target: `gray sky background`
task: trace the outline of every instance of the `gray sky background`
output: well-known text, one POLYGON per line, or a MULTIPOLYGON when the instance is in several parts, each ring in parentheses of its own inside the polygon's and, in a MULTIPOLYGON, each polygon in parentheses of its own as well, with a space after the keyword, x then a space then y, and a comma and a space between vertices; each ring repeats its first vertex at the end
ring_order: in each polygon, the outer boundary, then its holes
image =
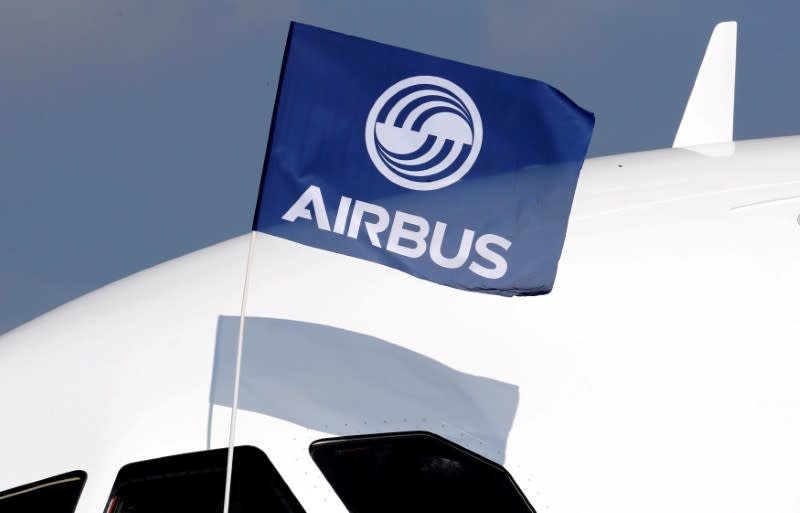
POLYGON ((228 0, 0 0, 0 334, 83 293, 150 266, 250 230, 285 36, 291 19, 431 54, 550 82, 597 116, 590 157, 670 146, 713 26, 721 20, 739 20, 735 139, 800 134, 800 37, 796 31, 800 5, 796 0, 546 0, 528 1, 228 0))

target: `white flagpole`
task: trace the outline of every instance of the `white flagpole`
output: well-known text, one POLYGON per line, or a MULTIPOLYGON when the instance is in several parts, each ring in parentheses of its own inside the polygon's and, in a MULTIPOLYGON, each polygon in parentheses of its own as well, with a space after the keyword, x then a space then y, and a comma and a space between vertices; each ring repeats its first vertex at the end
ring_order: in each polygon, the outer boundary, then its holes
POLYGON ((250 239, 241 307, 237 346, 236 361, 234 383, 232 407, 229 432, 229 442, 228 449, 223 513, 229 513, 231 484, 235 438, 236 424, 240 383, 241 363, 243 344, 246 307, 251 266, 255 240, 256 231, 252 230, 250 239))

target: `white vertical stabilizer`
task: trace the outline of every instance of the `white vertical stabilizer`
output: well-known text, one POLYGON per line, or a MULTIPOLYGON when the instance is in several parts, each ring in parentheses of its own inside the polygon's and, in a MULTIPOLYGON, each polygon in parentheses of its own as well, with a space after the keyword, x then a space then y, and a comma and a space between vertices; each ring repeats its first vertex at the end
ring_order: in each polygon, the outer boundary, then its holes
POLYGON ((683 147, 707 144, 731 142, 733 138, 734 98, 735 82, 737 22, 732 21, 717 24, 712 34, 674 141, 673 147, 683 147))

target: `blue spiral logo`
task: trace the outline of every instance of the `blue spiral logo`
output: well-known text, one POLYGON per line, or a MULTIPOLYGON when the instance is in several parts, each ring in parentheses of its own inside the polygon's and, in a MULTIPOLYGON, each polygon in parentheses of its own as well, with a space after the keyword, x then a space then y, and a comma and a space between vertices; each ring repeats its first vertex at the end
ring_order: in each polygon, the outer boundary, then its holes
POLYGON ((473 101, 466 92, 454 83, 440 77, 428 76, 415 76, 400 81, 387 89, 375 102, 368 116, 365 129, 365 140, 368 153, 375 167, 388 179, 399 186, 420 191, 436 190, 455 183, 471 169, 480 151, 483 132, 480 115, 473 101))

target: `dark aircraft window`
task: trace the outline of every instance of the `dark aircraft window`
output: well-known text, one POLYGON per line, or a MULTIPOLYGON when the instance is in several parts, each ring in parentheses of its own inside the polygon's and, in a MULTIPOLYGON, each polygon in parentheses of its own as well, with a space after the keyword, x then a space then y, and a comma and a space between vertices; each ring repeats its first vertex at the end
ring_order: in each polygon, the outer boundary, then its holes
POLYGON ((0 492, 0 513, 29 513, 33 512, 54 513, 73 513, 75 509, 86 479, 87 474, 82 471, 74 471, 8 490, 0 492))
MULTIPOLYGON (((129 464, 121 469, 114 483, 105 513, 221 513, 223 508, 227 459, 227 449, 213 450, 167 457, 129 464)), ((273 513, 304 513, 304 510, 266 455, 254 446, 235 447, 232 473, 230 513, 268 512, 273 513)))
POLYGON ((407 432, 357 436, 320 440, 310 445, 311 456, 350 513, 440 513, 449 511, 463 513, 535 513, 509 473, 501 466, 434 434, 426 432, 407 432))

